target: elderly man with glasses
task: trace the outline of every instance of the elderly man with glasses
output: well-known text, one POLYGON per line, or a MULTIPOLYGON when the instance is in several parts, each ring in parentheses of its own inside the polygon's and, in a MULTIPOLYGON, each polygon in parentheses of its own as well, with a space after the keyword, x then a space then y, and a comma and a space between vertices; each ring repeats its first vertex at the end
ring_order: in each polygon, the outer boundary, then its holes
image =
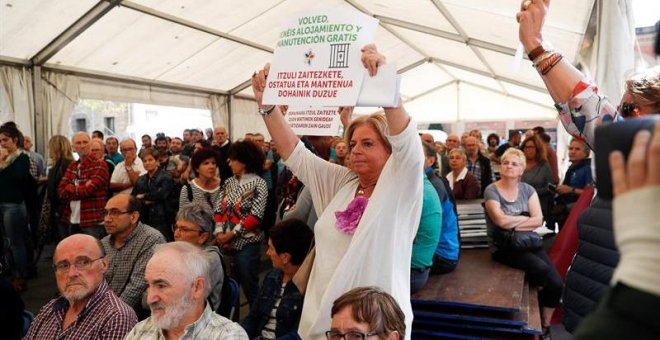
POLYGON ((61 296, 52 300, 44 306, 31 325, 26 339, 122 339, 133 327, 137 322, 137 318, 133 310, 112 291, 104 279, 104 274, 108 268, 108 263, 103 248, 98 240, 91 236, 83 234, 76 234, 62 240, 56 248, 53 258, 53 265, 58 289, 61 296))
POLYGON ((106 279, 111 289, 125 302, 133 308, 140 319, 148 317, 148 311, 142 307, 142 297, 146 290, 146 283, 144 279, 145 266, 153 254, 153 246, 166 242, 163 236, 158 230, 139 222, 140 202, 133 196, 125 194, 119 194, 108 200, 103 213, 105 230, 108 235, 101 240, 104 250, 108 257, 109 267, 106 273, 106 279))
POLYGON ((120 151, 125 160, 117 164, 110 180, 110 189, 117 194, 121 193, 130 194, 139 176, 146 173, 145 169, 140 158, 137 155, 137 147, 135 141, 129 138, 123 140, 120 144, 120 151))

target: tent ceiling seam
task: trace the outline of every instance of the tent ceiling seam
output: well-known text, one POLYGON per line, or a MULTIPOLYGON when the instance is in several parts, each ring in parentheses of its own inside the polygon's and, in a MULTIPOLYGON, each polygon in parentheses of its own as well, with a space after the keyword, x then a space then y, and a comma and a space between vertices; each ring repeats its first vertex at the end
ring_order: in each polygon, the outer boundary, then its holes
POLYGON ((469 85, 475 87, 488 91, 492 92, 519 100, 533 105, 539 106, 545 109, 554 109, 553 105, 542 104, 538 102, 527 99, 519 96, 508 94, 506 94, 488 87, 468 81, 462 80, 461 82, 469 85))
MULTIPOLYGON (((470 49, 477 57, 486 68, 489 72, 491 77, 495 78, 496 74, 494 70, 477 47, 473 46, 469 44, 471 38, 469 36, 459 23, 455 19, 451 14, 449 10, 438 0, 431 0, 440 13, 445 17, 452 26, 459 34, 461 38, 463 43, 470 47, 470 49)), ((503 85, 498 82, 498 84, 505 93, 508 94, 506 90, 503 85)))
POLYGON ((523 87, 529 89, 534 90, 541 93, 547 94, 547 89, 525 83, 511 78, 503 77, 498 75, 492 76, 487 72, 477 69, 452 62, 436 58, 432 58, 433 62, 440 65, 444 65, 460 69, 497 80, 499 80, 515 85, 523 87))
POLYGON ((178 17, 129 1, 123 1, 122 6, 169 22, 177 24, 199 31, 241 44, 256 49, 273 54, 274 49, 243 38, 219 31, 215 29, 178 17))
POLYGON ((46 62, 75 39, 119 4, 122 0, 101 0, 72 24, 42 48, 36 55, 31 58, 31 63, 38 66, 45 64, 46 62))
POLYGON ((228 95, 227 91, 221 91, 209 88, 197 87, 142 78, 137 77, 125 76, 114 74, 106 74, 106 73, 61 66, 49 65, 48 64, 41 67, 45 70, 65 74, 69 74, 94 79, 107 80, 122 83, 139 84, 137 85, 150 86, 166 89, 171 89, 193 93, 201 93, 207 95, 213 94, 224 95, 228 95))
POLYGON ((417 99, 427 95, 436 91, 440 90, 457 82, 459 81, 457 80, 450 80, 450 81, 434 87, 419 94, 410 97, 406 100, 403 102, 409 102, 417 99))
MULTIPOLYGON (((379 20, 379 26, 388 32, 393 35, 402 42, 407 45, 416 52, 424 57, 430 61, 431 57, 420 48, 419 47, 403 37, 395 31, 390 27, 384 24, 384 22, 379 20)), ((365 8, 360 5, 354 0, 344 0, 358 10, 363 13, 378 19, 378 16, 372 13, 365 8)), ((457 79, 452 74, 442 67, 440 66, 441 69, 448 74, 452 78, 457 79)))
POLYGON ((442 38, 462 43, 470 46, 474 46, 508 55, 515 55, 515 49, 469 37, 464 38, 457 34, 434 28, 389 17, 378 15, 373 16, 382 22, 390 25, 399 27, 421 33, 423 33, 442 38))

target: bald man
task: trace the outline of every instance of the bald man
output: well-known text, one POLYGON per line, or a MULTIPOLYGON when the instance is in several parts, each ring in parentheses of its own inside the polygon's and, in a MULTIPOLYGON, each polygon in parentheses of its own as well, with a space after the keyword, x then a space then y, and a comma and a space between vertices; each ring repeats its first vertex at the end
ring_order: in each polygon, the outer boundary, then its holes
POLYGON ((108 195, 109 175, 108 167, 104 159, 98 159, 91 153, 91 139, 85 132, 79 132, 74 135, 72 139, 73 148, 79 157, 78 161, 71 162, 58 186, 57 192, 65 207, 61 217, 60 222, 69 226, 68 234, 82 232, 93 236, 99 239, 103 237, 105 233, 102 223, 102 211, 108 195))
POLYGON ((490 160, 484 156, 480 151, 480 142, 475 136, 471 136, 466 137, 464 146, 467 159, 466 168, 467 166, 468 171, 478 179, 480 184, 480 197, 483 197, 483 194, 486 187, 496 180, 491 164, 490 160))
POLYGON ((233 176, 231 169, 227 161, 228 157, 228 151, 231 144, 226 128, 222 126, 217 126, 214 130, 213 148, 217 151, 219 156, 218 161, 219 161, 218 166, 223 184, 225 180, 233 176))
POLYGON ((58 290, 61 296, 52 300, 43 307, 33 322, 25 339, 123 339, 137 322, 137 318, 132 308, 122 301, 108 286, 104 278, 108 265, 103 249, 98 240, 91 236, 83 234, 77 234, 68 237, 61 241, 56 248, 53 258, 53 266, 58 290))
MULTIPOLYGON (((445 154, 436 153, 437 166, 436 173, 439 177, 444 177, 448 174, 451 169, 449 167, 449 161, 447 155, 445 154)), ((430 144, 431 145, 435 145, 435 143, 433 135, 426 133, 421 133, 420 137, 422 141, 430 144)))
POLYGON ((460 146, 460 137, 457 133, 453 133, 448 135, 446 141, 445 140, 446 151, 447 155, 451 150, 460 146))

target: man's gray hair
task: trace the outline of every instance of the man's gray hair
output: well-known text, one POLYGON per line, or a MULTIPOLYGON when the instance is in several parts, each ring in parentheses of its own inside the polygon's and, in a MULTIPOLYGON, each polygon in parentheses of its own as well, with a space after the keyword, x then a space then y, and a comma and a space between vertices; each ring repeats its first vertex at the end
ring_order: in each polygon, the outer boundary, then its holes
POLYGON ((197 225, 202 231, 208 233, 207 244, 211 242, 213 238, 213 232, 215 227, 214 212, 205 204, 193 201, 193 202, 183 205, 179 210, 176 217, 176 221, 181 220, 197 225))
POLYGON ((205 300, 209 295, 211 291, 210 266, 209 262, 202 249, 190 243, 183 241, 176 241, 168 243, 156 245, 154 248, 154 256, 160 252, 172 250, 178 253, 177 257, 181 261, 172 261, 170 267, 179 272, 183 278, 185 278, 188 284, 192 284, 196 278, 202 277, 205 280, 204 293, 205 300), (174 267, 179 264, 181 264, 180 268, 174 267))
POLYGON ((130 141, 137 150, 137 145, 134 139, 130 138, 124 138, 124 140, 123 138, 119 144, 120 144, 120 145, 125 142, 128 141, 130 141))

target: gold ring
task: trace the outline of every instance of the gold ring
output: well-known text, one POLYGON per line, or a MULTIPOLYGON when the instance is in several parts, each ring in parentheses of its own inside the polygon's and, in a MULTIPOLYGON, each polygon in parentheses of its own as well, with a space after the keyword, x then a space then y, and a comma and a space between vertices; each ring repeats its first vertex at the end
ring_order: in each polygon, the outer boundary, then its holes
POLYGON ((523 10, 527 10, 529 6, 533 3, 532 0, 525 0, 522 5, 523 10))

